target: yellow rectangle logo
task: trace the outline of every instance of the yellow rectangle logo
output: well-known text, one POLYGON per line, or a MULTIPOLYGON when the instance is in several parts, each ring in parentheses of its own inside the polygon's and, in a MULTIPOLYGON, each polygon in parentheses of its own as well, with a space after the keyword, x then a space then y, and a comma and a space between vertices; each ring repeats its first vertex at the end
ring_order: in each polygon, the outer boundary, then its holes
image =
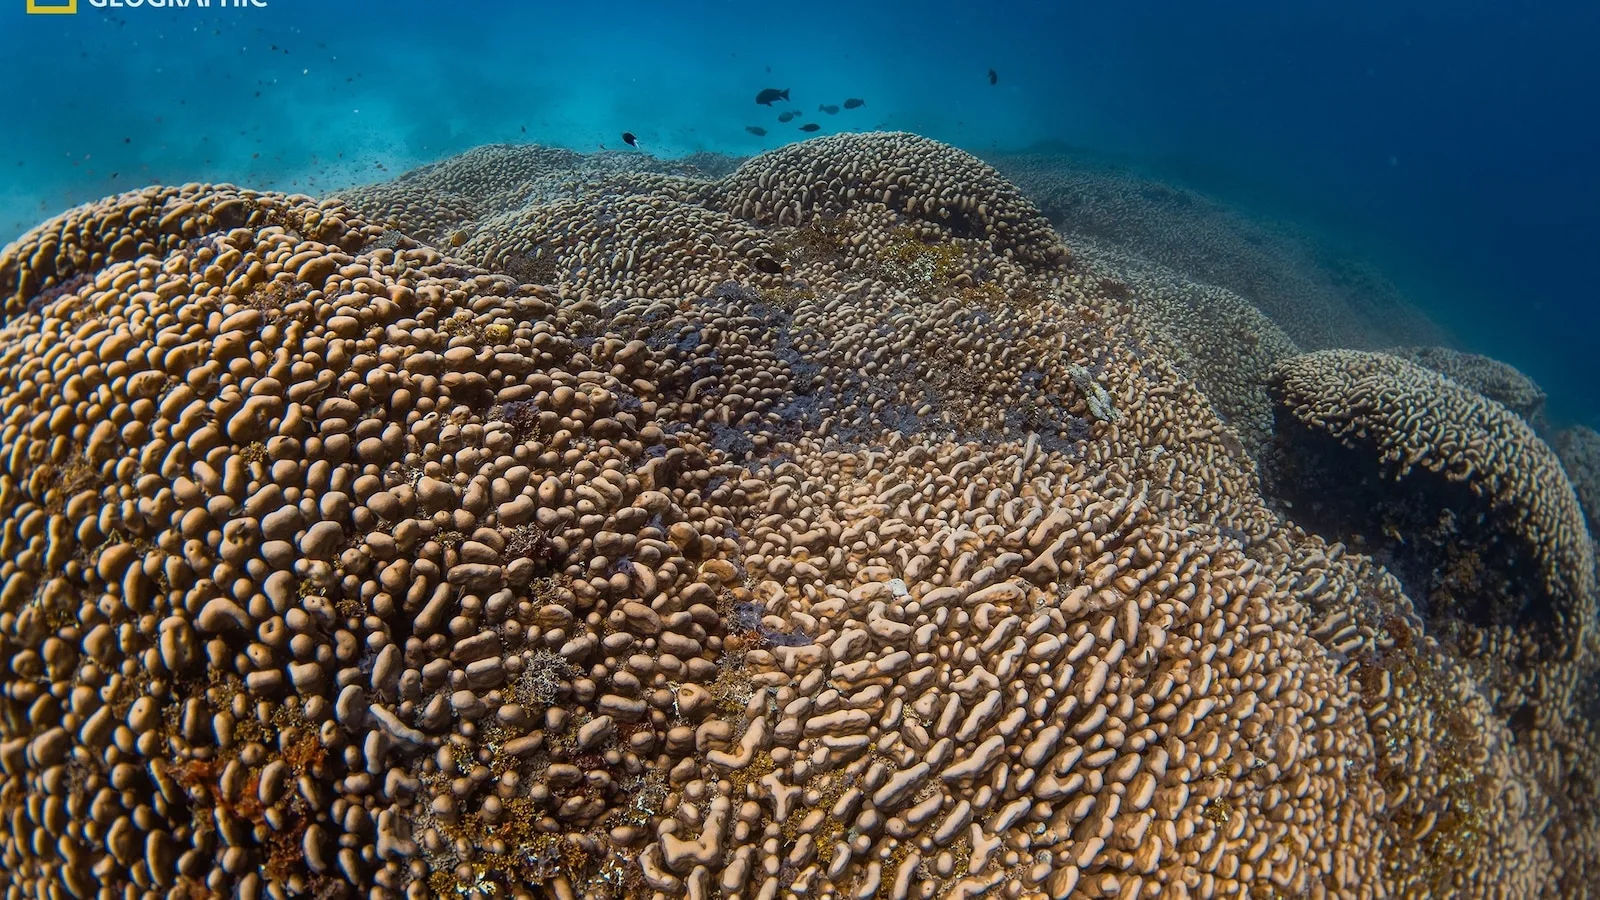
POLYGON ((77 10, 77 0, 70 0, 51 2, 44 0, 26 0, 26 14, 75 14, 77 10))

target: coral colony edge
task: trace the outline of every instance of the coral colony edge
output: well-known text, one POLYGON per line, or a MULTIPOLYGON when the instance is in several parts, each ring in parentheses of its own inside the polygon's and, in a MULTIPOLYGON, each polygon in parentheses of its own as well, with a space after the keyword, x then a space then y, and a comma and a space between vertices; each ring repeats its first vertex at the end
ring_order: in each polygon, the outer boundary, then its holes
POLYGON ((1539 388, 1508 365, 1437 346, 1437 331, 1375 277, 1346 276, 1368 303, 1274 261, 1218 215, 1122 176, 1071 169, 1043 156, 977 157, 910 133, 870 133, 813 139, 742 161, 494 145, 324 199, 197 184, 137 189, 44 222, 0 254, 0 882, 9 897, 1372 897, 1590 897, 1599 876, 1594 517, 1600 510, 1600 436, 1585 428, 1551 433, 1539 388), (1178 264, 1190 256, 1228 260, 1229 272, 1191 280, 1178 264))

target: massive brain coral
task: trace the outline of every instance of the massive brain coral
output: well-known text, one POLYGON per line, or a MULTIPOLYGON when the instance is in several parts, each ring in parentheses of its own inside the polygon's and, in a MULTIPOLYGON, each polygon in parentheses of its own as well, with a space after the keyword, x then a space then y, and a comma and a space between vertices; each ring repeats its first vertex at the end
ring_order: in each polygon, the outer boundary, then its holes
POLYGON ((407 172, 391 181, 350 188, 333 195, 371 221, 404 231, 408 236, 442 247, 452 247, 477 230, 477 219, 516 212, 524 206, 569 196, 580 191, 590 195, 615 193, 617 188, 643 184, 683 196, 698 195, 704 187, 696 167, 682 163, 664 163, 633 154, 614 153, 584 156, 570 150, 532 145, 501 145, 486 145, 407 172))
POLYGON ((920 202, 952 156, 894 135, 865 145, 913 148, 933 169, 843 151, 840 167, 902 199, 784 226, 706 208, 653 177, 600 175, 623 237, 559 198, 472 220, 467 250, 484 255, 529 223, 601 244, 666 231, 686 242, 621 265, 592 254, 593 281, 566 296, 479 268, 370 222, 339 203, 199 186, 113 197, 40 227, 0 257, 0 581, 0 883, 19 895, 734 897, 1393 896, 1534 896, 1548 884, 1579 885, 1598 855, 1576 803, 1594 743, 1553 701, 1513 736, 1475 679, 1424 632, 1399 584, 1371 560, 1289 527, 1264 504, 1255 474, 1198 388, 1138 335, 1135 309, 1089 273, 1016 262, 1057 259, 1008 192, 971 190, 990 224, 929 215, 920 202), (785 255, 783 278, 745 277, 733 262, 751 248, 785 255), (652 269, 683 294, 647 290, 652 269))
POLYGON ((461 154, 407 172, 392 181, 346 192, 344 196, 355 206, 362 206, 355 198, 410 200, 420 197, 449 196, 480 209, 502 211, 518 208, 547 178, 564 173, 585 158, 570 150, 532 145, 483 145, 461 154))
POLYGON ((1502 405, 1421 366, 1387 354, 1353 351, 1319 351, 1281 362, 1273 384, 1282 441, 1280 487, 1298 501, 1296 516, 1340 537, 1354 536, 1386 550, 1396 571, 1423 604, 1442 634, 1455 634, 1464 649, 1521 664, 1542 661, 1566 664, 1586 655, 1595 613, 1595 558, 1581 508, 1556 455, 1520 417, 1502 405))
POLYGON ((765 235, 755 227, 725 214, 657 193, 577 200, 562 199, 476 222, 473 236, 458 250, 462 258, 530 282, 562 285, 564 290, 581 297, 676 297, 707 294, 731 278, 763 283, 772 280, 755 268, 757 260, 772 260, 773 252, 765 235))
MULTIPOLYGON (((18 314, 31 304, 33 312, 54 297, 74 292, 109 265, 147 255, 160 258, 184 245, 236 227, 258 228, 273 225, 316 240, 335 250, 357 248, 378 235, 380 230, 364 224, 360 230, 345 226, 342 204, 286 200, 283 196, 228 189, 210 190, 194 184, 177 187, 151 187, 119 195, 100 204, 79 207, 27 233, 0 254, 0 292, 6 315, 18 314)), ((207 271, 206 278, 220 277, 207 271)), ((218 261, 231 266, 232 259, 218 261)))
POLYGON ((986 239, 998 253, 1035 265, 1054 265, 1066 256, 1048 221, 1021 192, 979 159, 940 142, 902 131, 839 135, 792 144, 754 158, 718 182, 711 201, 733 215, 766 224, 800 225, 815 217, 846 212, 857 205, 880 204, 890 210, 943 225, 957 237, 986 239))

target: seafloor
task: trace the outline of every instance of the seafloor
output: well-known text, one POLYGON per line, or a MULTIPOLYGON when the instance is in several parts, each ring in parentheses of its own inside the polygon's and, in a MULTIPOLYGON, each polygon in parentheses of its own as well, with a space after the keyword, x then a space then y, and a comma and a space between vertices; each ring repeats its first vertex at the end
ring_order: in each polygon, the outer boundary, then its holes
POLYGON ((1539 388, 1508 365, 1458 352, 1379 275, 1181 190, 1052 155, 974 156, 906 133, 812 140, 741 162, 492 146, 325 200, 203 185, 138 190, 73 210, 37 228, 0 254, 0 883, 7 897, 1065 897, 1588 897, 1600 879, 1593 515, 1600 513, 1600 434, 1550 430, 1539 388))

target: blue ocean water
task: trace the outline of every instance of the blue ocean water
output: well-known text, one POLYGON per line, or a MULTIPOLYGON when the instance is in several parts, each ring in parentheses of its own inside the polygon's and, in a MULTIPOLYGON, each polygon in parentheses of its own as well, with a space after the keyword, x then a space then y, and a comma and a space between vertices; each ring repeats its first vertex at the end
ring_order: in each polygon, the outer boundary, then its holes
POLYGON ((0 69, 12 91, 0 142, 0 241, 73 204, 150 182, 218 181, 312 193, 383 177, 452 152, 494 141, 533 141, 582 149, 617 147, 626 129, 650 152, 668 156, 703 150, 748 155, 808 136, 750 101, 761 87, 781 87, 827 132, 886 128, 912 130, 981 153, 1054 141, 1135 163, 1248 208, 1294 220, 1373 260, 1469 348, 1516 364, 1550 391, 1553 416, 1600 423, 1598 308, 1587 270, 1600 234, 1600 126, 1592 116, 1600 66, 1591 60, 1600 14, 1594 4, 1384 3, 809 3, 318 3, 272 0, 263 6, 99 6, 80 0, 76 15, 27 15, 20 0, 0 14, 0 69), (832 116, 813 111, 854 96, 867 103, 832 116))

